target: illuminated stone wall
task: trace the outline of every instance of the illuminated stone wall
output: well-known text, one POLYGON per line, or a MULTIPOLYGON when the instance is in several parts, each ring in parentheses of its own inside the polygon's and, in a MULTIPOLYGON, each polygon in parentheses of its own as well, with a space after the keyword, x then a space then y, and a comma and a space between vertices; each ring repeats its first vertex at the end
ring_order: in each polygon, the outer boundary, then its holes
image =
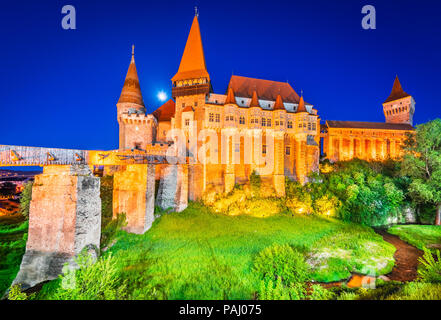
POLYGON ((85 248, 100 248, 101 216, 100 180, 92 175, 88 166, 45 166, 43 174, 36 176, 33 186, 29 217, 29 230, 26 251, 14 284, 19 283, 25 288, 31 287, 41 282, 57 278, 66 262, 71 263, 73 258, 85 248))

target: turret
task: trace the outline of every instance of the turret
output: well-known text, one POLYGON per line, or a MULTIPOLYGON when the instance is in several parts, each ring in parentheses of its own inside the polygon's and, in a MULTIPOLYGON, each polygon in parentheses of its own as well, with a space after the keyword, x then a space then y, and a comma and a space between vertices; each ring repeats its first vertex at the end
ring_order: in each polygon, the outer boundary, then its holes
POLYGON ((390 96, 386 100, 383 104, 383 109, 386 121, 386 123, 404 124, 408 124, 413 125, 413 117, 415 110, 415 101, 412 96, 404 91, 398 78, 398 76, 396 76, 390 96))

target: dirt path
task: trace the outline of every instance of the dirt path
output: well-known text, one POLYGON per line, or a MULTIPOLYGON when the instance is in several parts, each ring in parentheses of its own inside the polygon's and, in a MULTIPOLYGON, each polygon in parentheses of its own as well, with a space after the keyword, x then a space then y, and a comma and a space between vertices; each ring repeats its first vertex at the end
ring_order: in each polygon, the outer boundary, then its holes
POLYGON ((423 255, 423 251, 403 241, 397 236, 391 234, 384 230, 380 229, 376 229, 375 231, 382 236, 385 241, 391 243, 397 249, 394 255, 395 263, 394 267, 390 273, 386 275, 390 280, 401 281, 412 281, 416 279, 417 275, 418 259, 423 255))

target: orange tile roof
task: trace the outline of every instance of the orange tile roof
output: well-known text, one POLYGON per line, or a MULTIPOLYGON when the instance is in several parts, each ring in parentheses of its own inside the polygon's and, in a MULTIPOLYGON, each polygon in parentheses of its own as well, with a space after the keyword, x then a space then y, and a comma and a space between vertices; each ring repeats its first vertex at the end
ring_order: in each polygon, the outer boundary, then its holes
POLYGON ((193 18, 193 21, 186 44, 180 64, 179 68, 177 73, 173 76, 172 81, 191 79, 198 78, 208 78, 209 80, 209 75, 207 71, 205 59, 197 15, 193 18))
POLYGON ((134 54, 134 45, 132 48, 132 56, 131 60, 126 76, 125 80, 120 97, 117 103, 133 103, 144 106, 139 80, 135 63, 134 54))
POLYGON ((187 106, 181 111, 184 112, 194 112, 194 110, 191 106, 187 106))
POLYGON ((258 95, 260 99, 264 100, 275 101, 279 93, 285 103, 298 103, 300 99, 299 96, 289 84, 285 82, 281 82, 266 80, 252 78, 233 75, 230 79, 229 86, 234 90, 236 97, 242 97, 251 98, 254 90, 256 90, 258 95))
POLYGON ((336 121, 326 120, 326 124, 328 128, 338 128, 369 129, 393 130, 413 130, 413 127, 409 124, 399 124, 387 123, 369 122, 347 121, 336 121))
POLYGON ((276 99, 276 100, 273 110, 286 110, 284 106, 282 98, 280 94, 279 94, 276 99))
POLYGON ((398 76, 396 76, 390 96, 388 97, 384 103, 386 103, 392 101, 401 99, 407 97, 411 96, 410 95, 406 93, 403 89, 399 80, 398 76))
POLYGON ((236 101, 233 89, 230 87, 229 86, 226 99, 224 104, 237 104, 236 101))
POLYGON ((175 102, 171 99, 170 99, 156 110, 152 113, 156 118, 159 121, 170 121, 173 116, 174 116, 175 112, 175 102))

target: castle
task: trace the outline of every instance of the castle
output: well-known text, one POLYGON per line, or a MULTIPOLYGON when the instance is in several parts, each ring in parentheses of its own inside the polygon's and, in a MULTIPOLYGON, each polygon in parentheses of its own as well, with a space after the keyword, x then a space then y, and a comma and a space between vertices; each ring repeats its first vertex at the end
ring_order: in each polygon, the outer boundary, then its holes
POLYGON ((386 123, 339 121, 327 121, 321 126, 317 109, 298 95, 288 83, 232 75, 225 94, 214 93, 211 85, 210 76, 206 66, 197 13, 193 21, 177 73, 172 78, 172 98, 151 114, 146 114, 132 49, 132 57, 117 107, 119 130, 119 150, 138 150, 142 152, 181 144, 185 150, 185 156, 192 165, 189 174, 189 200, 198 199, 209 188, 219 191, 230 192, 236 183, 246 183, 253 171, 258 172, 264 181, 271 183, 279 196, 285 195, 284 185, 285 177, 305 183, 309 173, 319 171, 320 145, 323 137, 323 153, 331 161, 349 160, 354 158, 383 160, 400 156, 401 148, 407 133, 413 131, 414 99, 403 90, 397 76, 390 96, 383 104, 386 123))

